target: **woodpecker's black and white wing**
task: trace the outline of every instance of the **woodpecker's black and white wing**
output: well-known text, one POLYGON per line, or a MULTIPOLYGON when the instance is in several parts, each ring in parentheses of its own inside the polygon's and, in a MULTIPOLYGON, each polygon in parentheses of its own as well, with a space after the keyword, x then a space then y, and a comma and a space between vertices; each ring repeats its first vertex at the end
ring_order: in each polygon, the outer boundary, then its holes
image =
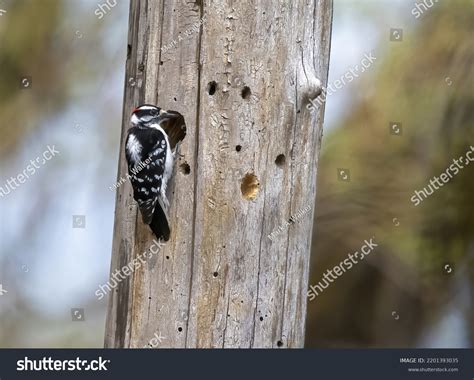
POLYGON ((166 183, 168 179, 165 172, 169 163, 169 149, 167 140, 163 132, 155 128, 150 128, 144 129, 136 127, 132 127, 129 131, 125 148, 129 174, 134 193, 134 198, 137 202, 142 216, 143 222, 149 225, 157 237, 168 240, 170 232, 168 219, 164 205, 168 204, 166 197, 166 183))

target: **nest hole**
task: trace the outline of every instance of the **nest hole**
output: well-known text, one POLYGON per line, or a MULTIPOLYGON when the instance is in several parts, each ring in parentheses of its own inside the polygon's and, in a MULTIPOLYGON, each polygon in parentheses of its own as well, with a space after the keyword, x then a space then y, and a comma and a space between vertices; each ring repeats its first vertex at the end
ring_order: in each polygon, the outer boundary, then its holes
POLYGON ((275 160, 275 164, 279 167, 285 166, 284 165, 286 161, 286 158, 284 154, 279 154, 276 158, 275 160))
POLYGON ((247 100, 249 99, 251 95, 251 91, 249 87, 247 86, 246 86, 242 89, 241 94, 242 98, 247 100))
POLYGON ((208 88, 208 92, 210 96, 211 94, 211 96, 215 94, 217 87, 217 83, 215 81, 211 81, 210 83, 209 81, 208 88))
POLYGON ((190 166, 186 161, 179 166, 180 168, 181 173, 183 173, 185 175, 189 175, 191 171, 191 170, 190 166))

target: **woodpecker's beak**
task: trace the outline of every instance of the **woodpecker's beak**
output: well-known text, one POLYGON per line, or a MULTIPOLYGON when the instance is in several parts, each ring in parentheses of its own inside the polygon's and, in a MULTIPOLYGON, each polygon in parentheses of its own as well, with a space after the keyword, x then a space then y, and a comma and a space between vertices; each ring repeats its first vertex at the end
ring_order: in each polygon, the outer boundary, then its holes
POLYGON ((182 116, 177 112, 173 111, 160 110, 160 113, 158 118, 160 122, 165 122, 173 120, 178 118, 182 116))

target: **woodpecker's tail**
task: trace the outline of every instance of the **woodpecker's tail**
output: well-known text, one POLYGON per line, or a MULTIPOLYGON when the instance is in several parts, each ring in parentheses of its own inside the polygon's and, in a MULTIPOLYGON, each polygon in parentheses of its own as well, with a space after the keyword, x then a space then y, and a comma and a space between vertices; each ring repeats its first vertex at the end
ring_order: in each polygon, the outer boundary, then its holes
POLYGON ((163 239, 168 242, 170 235, 170 229, 167 215, 163 207, 160 202, 158 202, 155 209, 152 221, 149 225, 151 229, 158 239, 163 239))

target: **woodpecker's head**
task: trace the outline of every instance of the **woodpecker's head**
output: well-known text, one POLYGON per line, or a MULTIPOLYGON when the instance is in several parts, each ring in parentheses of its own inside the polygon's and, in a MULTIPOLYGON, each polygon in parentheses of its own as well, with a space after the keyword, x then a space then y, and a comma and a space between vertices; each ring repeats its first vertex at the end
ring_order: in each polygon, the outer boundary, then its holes
POLYGON ((163 124, 167 123, 172 120, 176 119, 181 116, 179 113, 172 111, 166 111, 157 106, 145 104, 134 109, 132 113, 131 120, 131 124, 134 126, 145 128, 155 124, 157 124, 163 127, 162 123, 163 124))
POLYGON ((164 130, 168 137, 170 142, 171 147, 173 150, 177 143, 183 140, 186 134, 186 127, 184 117, 179 113, 175 111, 166 111, 154 105, 144 104, 134 109, 132 113, 131 120, 132 127, 147 128, 158 125, 164 130))

